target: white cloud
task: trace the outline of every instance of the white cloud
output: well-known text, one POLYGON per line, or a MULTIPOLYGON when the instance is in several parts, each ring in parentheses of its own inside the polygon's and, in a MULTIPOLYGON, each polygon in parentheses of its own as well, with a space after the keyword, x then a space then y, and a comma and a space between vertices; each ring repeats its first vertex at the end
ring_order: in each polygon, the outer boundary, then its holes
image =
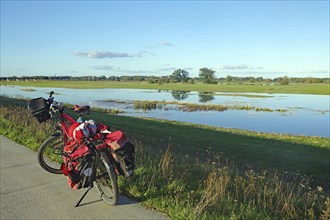
POLYGON ((187 71, 192 71, 194 69, 191 67, 187 67, 183 69, 187 71))
POLYGON ((141 51, 135 56, 139 57, 148 56, 148 55, 153 56, 157 56, 155 54, 150 52, 151 51, 144 50, 146 51, 141 51))
POLYGON ((66 72, 73 74, 79 73, 79 71, 75 70, 70 70, 66 72))
POLYGON ((310 74, 330 74, 330 71, 328 70, 312 70, 310 71, 297 72, 295 73, 310 74))
POLYGON ((118 70, 121 68, 113 66, 108 66, 104 65, 102 66, 91 66, 92 69, 97 70, 118 70))
MULTIPOLYGON (((176 67, 170 66, 169 67, 161 68, 157 69, 157 71, 174 71, 178 69, 181 69, 176 67)), ((191 71, 194 69, 192 67, 188 67, 186 68, 182 68, 182 69, 187 71, 191 71)))
POLYGON ((259 75, 261 74, 266 76, 269 75, 283 74, 286 75, 290 74, 287 72, 279 71, 277 73, 277 71, 257 72, 249 71, 245 71, 247 72, 233 72, 233 74, 240 74, 248 76, 259 75))
POLYGON ((249 67, 250 70, 261 70, 265 68, 262 67, 249 67))
POLYGON ((155 71, 145 70, 122 70, 119 72, 130 74, 143 74, 141 75, 150 74, 155 74, 155 71))
POLYGON ((227 65, 225 66, 221 69, 231 70, 235 70, 248 69, 248 66, 246 65, 227 65))
MULTIPOLYGON (((165 41, 160 41, 159 43, 155 44, 150 44, 145 46, 144 48, 151 50, 152 50, 156 49, 160 47, 165 47, 163 46, 168 47, 173 46, 173 44, 169 42, 165 41)), ((152 55, 154 55, 153 53, 152 55)))
POLYGON ((141 54, 136 55, 130 54, 123 52, 118 52, 104 51, 92 50, 88 52, 84 52, 78 51, 74 52, 74 55, 77 56, 85 57, 90 58, 97 58, 95 59, 107 58, 111 59, 115 58, 119 58, 136 57, 141 56, 141 54))
POLYGON ((159 45, 164 46, 173 46, 173 44, 166 41, 161 41, 159 44, 159 45))
POLYGON ((166 68, 160 68, 156 70, 158 71, 174 71, 178 68, 174 67, 164 67, 166 68))
POLYGON ((243 64, 241 65, 229 65, 219 66, 214 69, 221 70, 248 70, 246 69, 253 70, 261 70, 265 68, 258 66, 260 67, 253 67, 243 64))

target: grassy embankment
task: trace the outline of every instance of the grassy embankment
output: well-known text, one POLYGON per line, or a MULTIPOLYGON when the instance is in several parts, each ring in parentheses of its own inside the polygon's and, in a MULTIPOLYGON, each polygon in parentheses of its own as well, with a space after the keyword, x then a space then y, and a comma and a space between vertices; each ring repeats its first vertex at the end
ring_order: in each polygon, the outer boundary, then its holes
POLYGON ((168 84, 152 84, 145 82, 125 82, 103 81, 68 81, 62 80, 58 81, 50 80, 44 80, 40 81, 2 81, 1 85, 35 86, 38 87, 65 88, 88 89, 113 88, 147 89, 166 90, 196 91, 205 92, 241 92, 264 93, 277 93, 300 94, 317 94, 330 95, 330 83, 319 83, 309 84, 301 83, 286 85, 281 85, 275 84, 276 85, 251 84, 231 84, 227 85, 223 84, 204 84, 200 83, 192 84, 172 83, 168 84))
MULTIPOLYGON (((329 138, 308 137, 270 134, 218 128, 166 121, 118 116, 95 112, 90 117, 108 124, 114 129, 123 129, 135 144, 137 149, 136 161, 137 165, 136 174, 132 179, 120 179, 120 186, 121 190, 141 201, 146 205, 167 213, 174 219, 319 219, 330 219, 330 211, 329 182, 330 184, 329 159, 330 149, 329 138)), ((47 136, 44 132, 50 129, 49 123, 38 124, 29 114, 26 109, 26 101, 19 101, 1 97, 0 116, 0 133, 5 135, 35 150, 47 136)))

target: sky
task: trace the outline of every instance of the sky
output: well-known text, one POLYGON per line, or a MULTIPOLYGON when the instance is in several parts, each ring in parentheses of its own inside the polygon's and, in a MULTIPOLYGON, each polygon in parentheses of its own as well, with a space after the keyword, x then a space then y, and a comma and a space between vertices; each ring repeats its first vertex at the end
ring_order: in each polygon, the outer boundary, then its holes
POLYGON ((271 78, 284 76, 295 77, 329 77, 329 1, 176 1, 19 1, 15 0, 5 1, 1 0, 1 76, 34 76, 38 75, 55 76, 118 75, 148 75, 161 76, 170 75, 177 69, 186 69, 191 77, 198 77, 199 69, 205 67, 216 71, 216 77, 236 76, 245 77, 249 76, 271 78))

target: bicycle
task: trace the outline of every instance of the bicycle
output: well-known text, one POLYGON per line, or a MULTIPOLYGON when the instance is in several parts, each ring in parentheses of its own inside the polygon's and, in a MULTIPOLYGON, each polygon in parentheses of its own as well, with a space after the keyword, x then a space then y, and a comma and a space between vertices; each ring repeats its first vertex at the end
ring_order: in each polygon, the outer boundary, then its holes
MULTIPOLYGON (((38 161, 41 167, 48 172, 55 174, 63 174, 63 165, 59 167, 58 163, 54 163, 54 159, 61 164, 64 164, 64 158, 70 156, 64 152, 64 146, 66 146, 70 140, 69 129, 76 121, 64 112, 64 108, 61 103, 56 102, 53 96, 54 92, 50 92, 49 98, 47 100, 41 97, 29 101, 29 108, 33 116, 37 118, 40 123, 45 122, 50 120, 54 122, 55 132, 47 139, 42 143, 38 151, 38 161)), ((131 176, 134 165, 134 160, 131 167, 128 167, 127 163, 124 163, 125 167, 124 167, 122 162, 118 162, 114 156, 115 151, 109 147, 111 143, 106 142, 110 140, 112 133, 106 129, 102 133, 84 141, 83 145, 88 147, 88 150, 93 157, 93 165, 92 169, 95 175, 92 182, 82 187, 88 189, 77 203, 76 206, 77 207, 91 188, 95 185, 100 196, 108 205, 116 205, 119 197, 119 193, 117 181, 118 179, 118 175, 131 176), (125 168, 127 168, 129 172, 124 172, 125 168), (105 139, 105 134, 108 139, 105 139)), ((89 113, 90 107, 88 106, 75 106, 75 112, 79 114, 79 116, 89 113)), ((123 157, 122 161, 127 161, 127 157, 123 157)), ((124 142, 125 146, 130 142, 124 142)), ((116 144, 118 142, 112 142, 116 144)), ((132 154, 134 158, 134 152, 132 154)))

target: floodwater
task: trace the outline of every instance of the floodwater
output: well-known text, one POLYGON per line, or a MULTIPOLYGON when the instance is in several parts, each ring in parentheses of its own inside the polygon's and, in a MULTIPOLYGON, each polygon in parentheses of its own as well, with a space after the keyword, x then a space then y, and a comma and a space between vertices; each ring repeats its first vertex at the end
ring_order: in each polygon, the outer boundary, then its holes
POLYGON ((47 93, 51 90, 55 91, 55 99, 59 102, 82 105, 89 105, 93 107, 118 109, 124 111, 123 115, 138 117, 148 117, 201 124, 229 128, 236 128, 261 132, 294 134, 295 135, 330 137, 329 125, 330 117, 330 95, 281 94, 255 93, 211 93, 153 90, 131 89, 73 89, 29 87, 35 91, 22 91, 27 87, 13 86, 1 86, 1 95, 6 95, 10 97, 32 98, 41 97, 47 98, 47 93), (176 108, 156 109, 147 111, 134 109, 131 103, 135 100, 164 101, 172 101, 185 102, 199 104, 219 104, 229 106, 248 106, 273 109, 284 109, 285 113, 276 111, 269 112, 250 110, 228 110, 220 112, 216 111, 196 111, 192 112, 180 111, 176 108))

